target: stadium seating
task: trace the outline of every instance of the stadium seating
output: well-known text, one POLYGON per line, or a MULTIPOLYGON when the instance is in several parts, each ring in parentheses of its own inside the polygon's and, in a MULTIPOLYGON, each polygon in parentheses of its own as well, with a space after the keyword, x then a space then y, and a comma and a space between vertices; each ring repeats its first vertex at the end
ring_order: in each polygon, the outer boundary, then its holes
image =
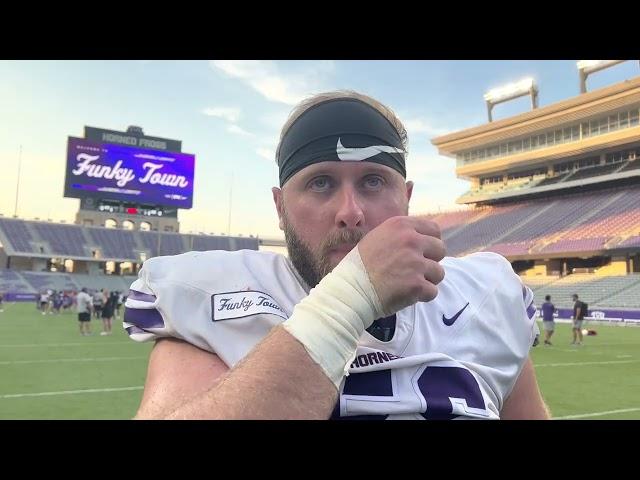
POLYGON ((81 227, 74 225, 67 225, 47 223, 38 223, 34 222, 33 227, 43 240, 49 244, 50 248, 46 253, 51 253, 55 252, 60 255, 82 257, 86 257, 91 255, 86 250, 86 241, 82 231, 81 227))
POLYGON ((0 292, 6 293, 9 292, 34 293, 34 289, 21 277, 19 273, 12 270, 0 269, 0 292))
POLYGON ((618 247, 640 247, 640 235, 636 235, 628 238, 618 244, 618 247))
POLYGON ((473 221, 484 214, 485 209, 479 208, 477 209, 467 209, 451 212, 447 212, 440 214, 433 214, 427 215, 432 220, 437 222, 442 230, 459 227, 460 226, 473 221))
MULTIPOLYGON (((95 260, 94 251, 99 250, 101 254, 98 258, 104 260, 113 259, 138 263, 145 258, 149 258, 160 255, 174 255, 193 250, 201 251, 218 249, 230 251, 244 249, 258 250, 258 238, 249 237, 214 236, 145 231, 140 231, 58 224, 47 222, 0 218, 0 244, 6 246, 5 253, 10 255, 11 251, 23 255, 33 254, 41 257, 45 254, 54 257, 95 260)), ((82 288, 127 291, 136 276, 72 274, 53 272, 42 272, 0 269, 0 292, 23 293, 35 293, 49 289, 58 290, 78 290, 82 288)))
POLYGON ((70 225, 2 218, 0 222, 0 242, 5 237, 8 247, 21 254, 45 254, 55 257, 85 259, 95 258, 93 252, 98 249, 101 253, 100 259, 115 259, 123 261, 141 262, 140 252, 146 252, 146 258, 162 255, 173 255, 192 250, 202 251, 215 249, 230 250, 247 249, 258 250, 258 239, 250 237, 214 236, 128 230, 94 227, 81 227, 77 225, 70 225))
POLYGON ((137 277, 133 276, 101 275, 73 274, 73 278, 76 284, 80 287, 85 287, 92 290, 105 289, 109 291, 116 291, 127 292, 131 284, 137 277))
POLYGON ((56 290, 78 290, 83 287, 94 290, 103 289, 110 291, 118 291, 127 292, 131 283, 138 277, 132 276, 106 275, 69 274, 54 272, 41 272, 19 271, 0 269, 0 292, 23 293, 38 293, 49 289, 56 290))
POLYGON ((589 178, 614 173, 623 167, 623 163, 610 163, 612 164, 599 165, 597 166, 584 168, 574 172, 574 173, 564 180, 571 181, 589 178))
POLYGON ((178 234, 162 234, 160 240, 160 248, 159 255, 173 255, 182 253, 189 250, 189 246, 185 244, 186 237, 182 235, 178 234))
POLYGON ((628 234, 640 232, 640 187, 626 187, 621 189, 582 193, 486 207, 480 209, 433 214, 429 216, 440 225, 449 255, 459 255, 481 250, 494 251, 506 256, 534 253, 576 252, 638 246, 636 237, 628 238, 628 234))
POLYGON ((638 169, 640 168, 640 158, 635 159, 635 160, 628 163, 620 170, 620 172, 624 172, 633 170, 638 169))
POLYGON ((638 280, 636 282, 622 290, 600 301, 598 305, 602 307, 625 308, 640 308, 640 275, 636 274, 632 276, 638 280))
POLYGON ((497 243, 489 246, 484 250, 493 252, 498 253, 506 257, 511 256, 527 254, 531 242, 519 242, 515 243, 497 243))
POLYGON ((189 250, 189 236, 170 233, 146 232, 139 232, 138 235, 142 238, 142 243, 145 249, 150 252, 149 256, 168 255, 173 255, 182 253, 189 250))
POLYGON ((473 222, 468 223, 464 228, 458 230, 451 236, 448 235, 448 231, 443 229, 443 237, 447 246, 448 254, 455 255, 476 250, 481 250, 485 246, 492 244, 497 238, 517 224, 524 218, 533 213, 533 209, 528 208, 528 204, 523 203, 492 209, 491 213, 484 216, 473 222))
POLYGON ((26 223, 20 220, 16 220, 0 219, 0 229, 2 229, 8 241, 14 249, 19 252, 29 252, 36 253, 31 243, 33 239, 29 231, 27 230, 26 223))
POLYGON ((573 252, 578 252, 593 251, 603 249, 608 237, 597 237, 595 238, 571 238, 559 240, 545 246, 538 251, 541 253, 559 253, 572 251, 573 252))
POLYGON ((79 286, 72 280, 71 276, 67 274, 47 272, 36 272, 22 271, 20 273, 25 280, 31 285, 33 291, 40 292, 50 289, 55 290, 79 290, 79 286))
POLYGON ((551 177, 546 178, 540 181, 536 186, 538 187, 551 185, 559 183, 565 180, 565 178, 570 174, 566 173, 565 173, 551 177))
POLYGON ((158 249, 160 244, 159 233, 157 232, 145 231, 141 231, 139 234, 144 249, 149 252, 149 257, 154 257, 159 255, 158 249))
POLYGON ((136 244, 133 231, 114 229, 107 229, 89 228, 89 234, 94 243, 101 248, 103 258, 135 259, 139 257, 134 251, 136 244))
POLYGON ((192 250, 196 251, 219 250, 231 250, 229 241, 229 237, 217 237, 213 236, 209 237, 205 236, 193 236, 193 245, 192 250))
POLYGON ((597 307, 617 307, 640 308, 640 274, 633 274, 622 276, 599 277, 591 274, 572 274, 543 285, 537 284, 528 277, 522 277, 523 281, 534 291, 536 302, 539 306, 543 302, 546 295, 551 295, 553 303, 558 307, 569 308, 573 306, 572 294, 577 293, 580 299, 588 303, 591 309, 597 307))

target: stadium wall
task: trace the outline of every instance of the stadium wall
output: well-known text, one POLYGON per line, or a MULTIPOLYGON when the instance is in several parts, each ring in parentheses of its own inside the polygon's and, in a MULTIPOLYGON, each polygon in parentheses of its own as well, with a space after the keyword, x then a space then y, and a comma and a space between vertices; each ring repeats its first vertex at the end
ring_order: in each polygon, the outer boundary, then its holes
POLYGON ((25 293, 15 293, 9 292, 4 295, 4 301, 9 302, 35 302, 39 295, 34 293, 35 294, 25 293))
MULTIPOLYGON (((624 310, 595 308, 593 309, 589 308, 589 315, 584 318, 587 320, 593 320, 613 322, 620 322, 634 324, 640 324, 640 310, 624 310)), ((566 308, 558 308, 556 318, 562 320, 571 320, 574 310, 566 308)), ((537 314, 539 318, 542 318, 540 309, 537 309, 537 314)))

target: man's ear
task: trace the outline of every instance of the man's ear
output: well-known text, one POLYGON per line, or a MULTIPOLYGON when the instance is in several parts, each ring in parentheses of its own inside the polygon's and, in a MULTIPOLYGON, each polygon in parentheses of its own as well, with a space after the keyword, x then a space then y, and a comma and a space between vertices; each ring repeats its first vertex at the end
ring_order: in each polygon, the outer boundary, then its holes
POLYGON ((407 181, 406 183, 407 195, 407 201, 409 202, 411 198, 413 190, 414 184, 415 183, 411 181, 407 181))
POLYGON ((283 194, 281 189, 277 187, 273 187, 272 192, 274 203, 275 204, 279 220, 279 228, 284 232, 283 213, 283 194))

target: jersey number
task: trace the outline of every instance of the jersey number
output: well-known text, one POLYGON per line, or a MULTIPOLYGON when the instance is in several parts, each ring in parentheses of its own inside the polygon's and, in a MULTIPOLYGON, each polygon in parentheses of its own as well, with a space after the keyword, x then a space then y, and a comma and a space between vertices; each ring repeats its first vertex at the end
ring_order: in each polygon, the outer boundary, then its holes
MULTIPOLYGON (((451 419, 461 415, 479 416, 484 417, 488 416, 485 403, 479 386, 474 376, 468 369, 459 367, 427 366, 420 374, 416 382, 418 389, 426 404, 426 410, 420 414, 425 418, 430 420, 439 419, 451 419)), ((393 396, 391 370, 383 370, 350 375, 346 377, 343 394, 355 396, 372 397, 378 397, 393 396)), ((369 415, 360 417, 369 419, 386 417, 386 415, 369 415)), ((337 416, 338 410, 335 410, 333 419, 337 416)), ((349 419, 356 419, 353 417, 343 417, 349 419)))

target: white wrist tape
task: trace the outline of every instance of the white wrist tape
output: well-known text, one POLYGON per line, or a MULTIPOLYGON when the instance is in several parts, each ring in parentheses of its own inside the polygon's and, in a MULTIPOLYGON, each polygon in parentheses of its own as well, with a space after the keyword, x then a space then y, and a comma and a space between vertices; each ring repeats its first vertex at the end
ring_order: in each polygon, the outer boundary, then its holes
POLYGON ((374 320, 383 316, 383 308, 368 275, 356 246, 310 293, 307 297, 297 304, 290 318, 282 324, 287 331, 302 343, 313 360, 320 365, 326 374, 339 389, 343 376, 348 375, 348 368, 355 357, 358 340, 366 328, 372 324, 374 320))

